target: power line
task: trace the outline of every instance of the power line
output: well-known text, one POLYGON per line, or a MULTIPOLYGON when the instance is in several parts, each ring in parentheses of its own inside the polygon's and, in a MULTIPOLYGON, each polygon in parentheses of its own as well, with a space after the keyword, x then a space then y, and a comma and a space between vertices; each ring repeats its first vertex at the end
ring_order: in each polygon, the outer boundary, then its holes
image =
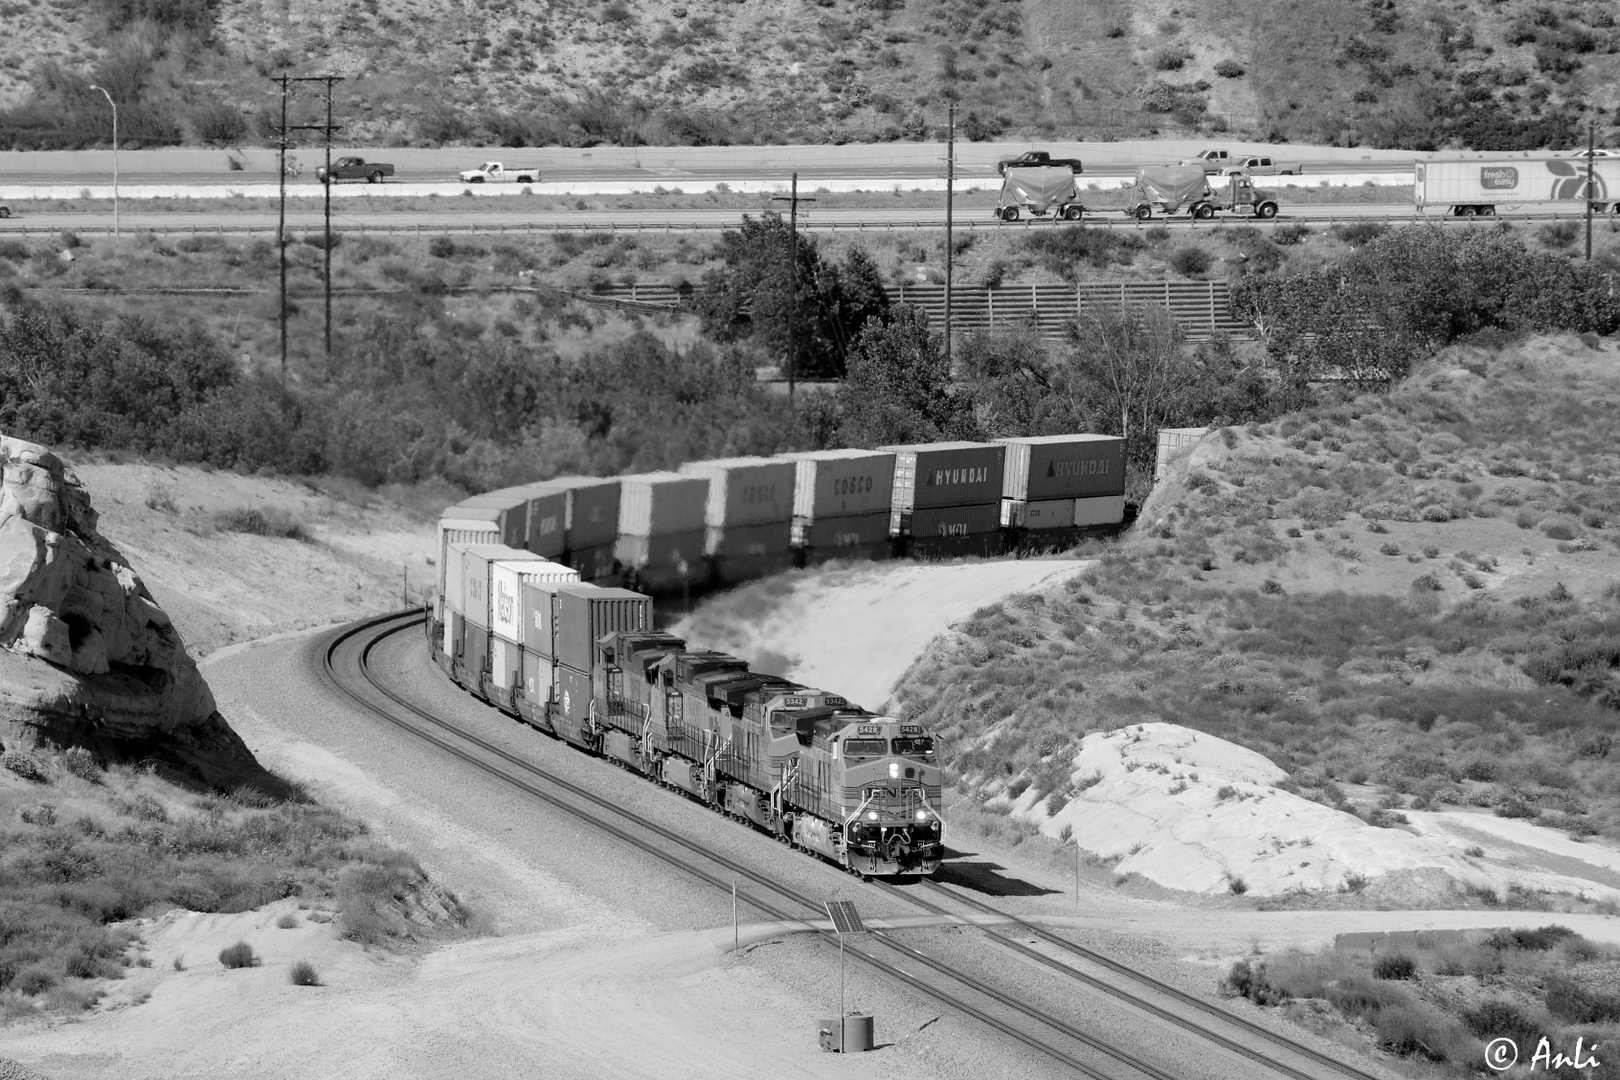
POLYGON ((270 77, 281 89, 281 110, 278 137, 280 172, 280 199, 278 229, 280 296, 279 323, 282 378, 286 378, 288 347, 286 231, 286 155, 289 131, 317 131, 322 132, 325 152, 324 191, 324 347, 327 364, 331 363, 332 302, 331 250, 332 246, 331 213, 331 160, 332 134, 342 128, 333 123, 333 86, 345 77, 328 74, 298 77, 283 75, 270 77), (293 96, 292 83, 322 83, 324 87, 325 123, 288 125, 287 109, 289 97, 293 96))

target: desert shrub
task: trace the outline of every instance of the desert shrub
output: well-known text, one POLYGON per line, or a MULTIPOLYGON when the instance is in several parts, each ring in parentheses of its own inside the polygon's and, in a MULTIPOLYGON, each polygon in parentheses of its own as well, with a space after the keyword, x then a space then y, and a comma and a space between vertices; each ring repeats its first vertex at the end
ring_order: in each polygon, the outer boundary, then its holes
POLYGON ((1566 1023, 1585 1024, 1620 1022, 1620 995, 1600 988, 1570 974, 1561 972, 1551 974, 1546 980, 1545 1001, 1548 1011, 1566 1023))
POLYGON ((282 914, 275 923, 278 928, 287 929, 295 928, 299 925, 297 917, 290 912, 282 914))
POLYGON ((290 982, 294 985, 301 986, 318 986, 322 984, 312 964, 308 961, 300 960, 291 966, 289 973, 290 982))
POLYGON ((240 507, 219 511, 214 518, 216 527, 223 531, 241 532, 261 536, 307 542, 311 539, 304 527, 285 509, 277 508, 240 507))
POLYGON ((240 941, 221 950, 219 954, 219 962, 228 969, 238 969, 256 966, 258 960, 251 946, 244 941, 240 941))
POLYGON ((1564 926, 1554 924, 1545 927, 1533 928, 1519 928, 1499 931, 1486 940, 1486 945, 1498 949, 1514 949, 1526 951, 1546 951, 1554 949, 1562 942, 1576 936, 1574 931, 1564 926))
POLYGON ((1192 246, 1184 246, 1173 252, 1168 261, 1171 268, 1184 276, 1196 276, 1207 272, 1214 259, 1207 250, 1192 246))
POLYGON ((1412 957, 1403 953, 1385 953, 1374 957, 1372 969, 1375 978, 1387 980, 1409 980, 1413 977, 1416 965, 1412 957))
POLYGON ((1218 77, 1231 79, 1242 77, 1245 73, 1244 67, 1239 63, 1231 59, 1224 59, 1216 63, 1213 70, 1218 77))
POLYGON ((1230 878, 1228 883, 1229 891, 1235 895, 1242 895, 1246 893, 1248 889, 1247 882, 1241 877, 1235 876, 1230 878))
POLYGON ((1433 573, 1426 573, 1414 579, 1411 588, 1416 592, 1435 591, 1442 591, 1444 587, 1437 575, 1433 573))
POLYGON ((1472 1061, 1474 1045, 1461 1025, 1434 1008, 1420 1003, 1413 1002, 1385 1006, 1377 1010, 1371 1017, 1379 1044, 1391 1052, 1404 1057, 1419 1056, 1436 1061, 1472 1061))
POLYGON ((101 770, 93 754, 85 747, 72 747, 62 754, 62 763, 65 770, 71 774, 92 783, 99 783, 102 778, 101 770))
POLYGON ((1330 230, 1334 236, 1344 243, 1357 247, 1367 244, 1388 232, 1388 226, 1378 222, 1367 221, 1334 224, 1330 230))
POLYGON ((33 756, 22 751, 10 750, 0 754, 0 766, 25 780, 40 783, 48 783, 49 777, 42 764, 33 756))
POLYGON ((1518 1005, 1507 999, 1490 999, 1463 1010, 1460 1015, 1467 1028, 1477 1037, 1487 1039, 1501 1037, 1511 1038, 1520 1046, 1533 1046, 1544 1034, 1539 1024, 1518 1005))

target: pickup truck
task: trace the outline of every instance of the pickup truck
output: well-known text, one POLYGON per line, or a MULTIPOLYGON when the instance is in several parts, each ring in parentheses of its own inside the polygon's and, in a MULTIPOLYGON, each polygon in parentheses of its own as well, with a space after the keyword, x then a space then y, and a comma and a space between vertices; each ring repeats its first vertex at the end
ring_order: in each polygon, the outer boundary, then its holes
POLYGON ((1243 173, 1251 175, 1274 176, 1290 176, 1302 174, 1304 170, 1299 163, 1278 161, 1266 156, 1249 156, 1233 160, 1225 169, 1226 174, 1243 173))
POLYGON ((1044 167, 1068 167, 1076 176, 1083 172, 1082 162, 1077 159, 1053 159, 1047 151, 1029 151, 1017 158, 1003 160, 998 163, 998 172, 1004 176, 1009 168, 1044 167))
POLYGON ((370 183, 382 183, 385 177, 394 175, 394 165, 384 163, 368 162, 359 157, 342 157, 332 164, 329 175, 325 165, 319 166, 315 169, 315 176, 318 182, 333 182, 345 180, 364 180, 370 183))
POLYGON ((475 169, 464 170, 459 173, 459 179, 465 183, 477 183, 509 181, 523 183, 538 183, 542 175, 538 167, 505 167, 500 161, 485 162, 475 169))
POLYGON ((1202 166, 1206 175, 1222 173, 1232 162, 1232 158, 1229 152, 1223 149, 1210 149, 1202 152, 1194 158, 1181 161, 1179 164, 1184 166, 1193 165, 1202 166))

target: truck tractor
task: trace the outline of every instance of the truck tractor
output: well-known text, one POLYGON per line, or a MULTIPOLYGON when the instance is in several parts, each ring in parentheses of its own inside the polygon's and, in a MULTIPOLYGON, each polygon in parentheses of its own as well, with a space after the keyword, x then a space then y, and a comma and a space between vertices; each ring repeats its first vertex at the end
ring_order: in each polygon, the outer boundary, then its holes
POLYGON ((1190 213, 1195 219, 1206 219, 1214 217, 1217 212, 1228 213, 1268 220, 1277 216, 1278 208, 1276 201, 1255 190, 1252 180, 1247 174, 1232 174, 1225 178, 1226 182, 1218 188, 1212 185, 1206 188, 1205 195, 1190 206, 1190 213))

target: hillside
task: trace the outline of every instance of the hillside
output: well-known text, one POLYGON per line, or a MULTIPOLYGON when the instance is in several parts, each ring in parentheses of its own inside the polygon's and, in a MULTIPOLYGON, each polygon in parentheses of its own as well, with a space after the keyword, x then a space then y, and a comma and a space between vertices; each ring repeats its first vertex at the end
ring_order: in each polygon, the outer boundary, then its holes
POLYGON ((937 643, 897 689, 905 713, 932 725, 952 749, 962 792, 1058 835, 1063 810, 1099 781, 1079 762, 1083 737, 1163 720, 1261 752, 1287 775, 1274 786, 1386 827, 1402 826, 1407 812, 1472 806, 1581 837, 1620 837, 1620 795, 1610 757, 1620 730, 1620 462, 1614 452, 1620 389, 1615 342, 1566 336, 1449 348, 1386 395, 1358 395, 1260 425, 1211 433, 1180 461, 1147 501, 1133 535, 1064 587, 986 606, 937 643))
MULTIPOLYGON (((87 83, 109 86, 122 101, 125 144, 238 143, 267 135, 275 73, 340 73, 337 114, 350 140, 378 144, 593 145, 883 141, 917 136, 942 124, 942 90, 952 84, 961 97, 964 138, 1118 135, 1229 129, 1269 140, 1412 148, 1462 144, 1477 149, 1561 148, 1578 141, 1589 101, 1612 100, 1620 72, 1615 15, 1606 3, 1515 0, 1418 5, 1392 0, 1222 0, 1192 7, 1104 0, 814 0, 695 0, 671 6, 646 0, 483 0, 450 8, 413 0, 375 0, 339 6, 292 0, 274 6, 239 0, 67 0, 51 5, 7 3, 0 62, 0 148, 73 147, 105 142, 106 103, 87 83)), ((294 104, 300 123, 314 118, 308 98, 294 104)))

